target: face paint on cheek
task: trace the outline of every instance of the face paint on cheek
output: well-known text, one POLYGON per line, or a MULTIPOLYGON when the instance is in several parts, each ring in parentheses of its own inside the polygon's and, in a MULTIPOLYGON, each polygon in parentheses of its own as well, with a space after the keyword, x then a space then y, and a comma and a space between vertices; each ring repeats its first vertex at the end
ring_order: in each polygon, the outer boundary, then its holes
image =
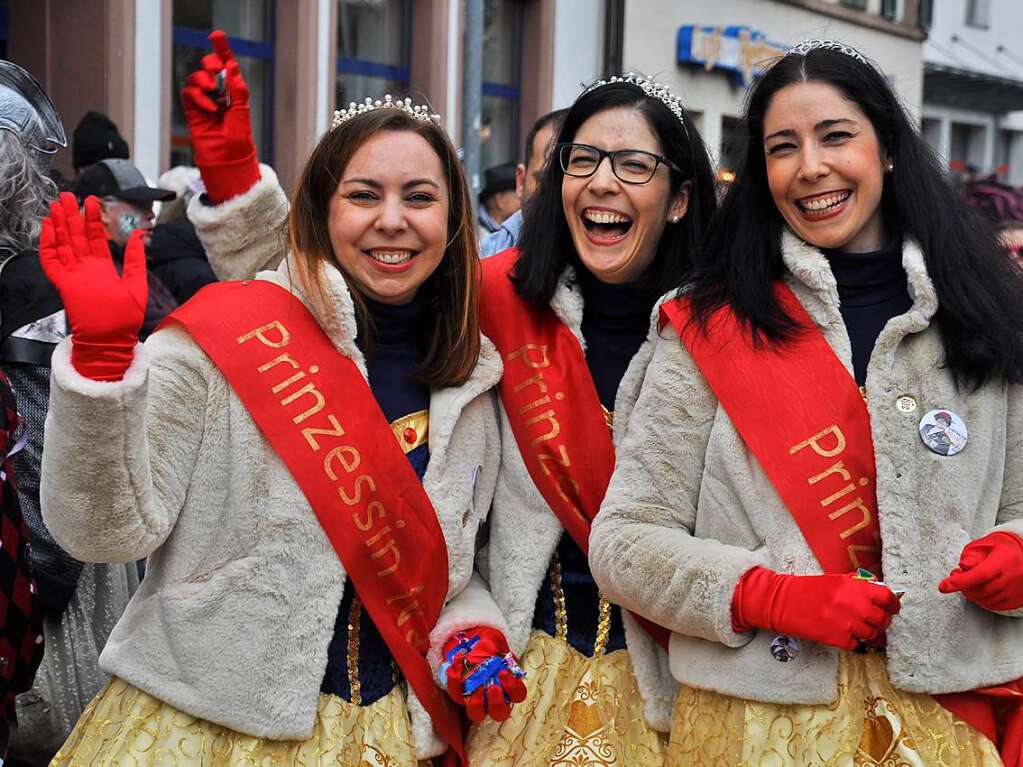
POLYGON ((125 236, 130 236, 133 231, 139 227, 139 217, 136 213, 125 212, 127 213, 122 213, 118 221, 118 229, 121 234, 125 236))

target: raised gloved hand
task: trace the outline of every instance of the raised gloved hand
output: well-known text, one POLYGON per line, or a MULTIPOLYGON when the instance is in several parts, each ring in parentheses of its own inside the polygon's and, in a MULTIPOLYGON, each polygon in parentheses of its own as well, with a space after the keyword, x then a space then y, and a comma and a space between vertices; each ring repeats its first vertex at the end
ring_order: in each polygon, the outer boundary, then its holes
POLYGON ((963 548, 958 566, 938 586, 942 593, 962 592, 965 598, 988 610, 997 611, 1014 610, 1023 607, 1023 539, 1009 532, 1000 531, 991 533, 969 543, 963 548))
POLYGON ((755 627, 848 650, 855 650, 861 642, 872 642, 880 637, 901 609, 899 598, 883 584, 853 578, 851 574, 830 574, 815 576, 780 574, 762 567, 754 567, 743 575, 733 594, 732 605, 733 628, 739 633, 755 627))
POLYGON ((65 192, 50 206, 50 215, 43 219, 39 247, 42 268, 61 296, 73 336, 71 359, 73 366, 82 376, 101 381, 119 381, 131 363, 144 317, 148 293, 145 250, 142 229, 133 231, 124 251, 123 275, 118 275, 112 260, 97 197, 91 196, 86 199, 84 216, 80 214, 75 195, 65 192))
POLYGON ((505 637, 500 631, 485 626, 458 631, 446 641, 443 650, 444 661, 439 670, 438 677, 452 699, 457 703, 465 706, 470 719, 476 723, 489 716, 498 721, 504 721, 510 716, 511 704, 525 700, 526 688, 522 680, 525 674, 519 667, 516 658, 510 651, 505 637))
POLYGON ((186 121, 192 141, 196 165, 199 169, 210 200, 217 204, 244 193, 261 178, 252 131, 248 88, 224 32, 217 30, 208 35, 215 52, 202 57, 201 68, 190 74, 181 93, 186 121), (222 85, 226 98, 218 103, 210 95, 218 89, 218 76, 222 71, 226 79, 222 85))

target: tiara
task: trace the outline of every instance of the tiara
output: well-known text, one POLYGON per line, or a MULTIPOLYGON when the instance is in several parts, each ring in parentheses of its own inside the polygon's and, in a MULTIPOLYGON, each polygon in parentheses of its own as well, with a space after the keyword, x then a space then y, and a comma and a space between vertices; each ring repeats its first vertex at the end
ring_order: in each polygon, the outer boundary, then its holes
POLYGON ((604 86, 619 83, 627 83, 639 87, 646 95, 660 100, 678 120, 682 127, 688 140, 688 131, 683 116, 683 102, 667 86, 649 77, 632 72, 626 73, 597 81, 589 86, 583 91, 582 96, 604 86))
POLYGON ((869 63, 863 55, 854 48, 844 43, 832 40, 822 39, 810 39, 802 42, 789 49, 786 54, 793 54, 805 56, 812 51, 820 49, 836 51, 851 57, 864 64, 869 66, 869 63))
POLYGON ((332 121, 331 130, 335 129, 349 120, 359 115, 384 108, 401 110, 417 120, 441 124, 441 115, 431 112, 428 106, 422 105, 414 105, 411 98, 407 98, 395 100, 390 94, 386 94, 382 99, 373 99, 369 96, 361 103, 351 102, 347 109, 335 110, 332 121))

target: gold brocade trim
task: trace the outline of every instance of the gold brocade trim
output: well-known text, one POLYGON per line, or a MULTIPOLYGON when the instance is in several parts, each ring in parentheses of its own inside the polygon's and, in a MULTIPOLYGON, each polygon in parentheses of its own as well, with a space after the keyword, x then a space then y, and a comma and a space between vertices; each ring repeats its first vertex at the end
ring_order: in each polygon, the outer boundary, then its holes
POLYGON ((356 706, 361 705, 361 681, 359 675, 359 654, 360 622, 362 610, 361 600, 355 595, 350 608, 347 626, 348 630, 346 659, 347 673, 350 689, 351 703, 356 706))
POLYGON ((488 719, 472 727, 466 740, 468 764, 490 767, 662 767, 666 738, 650 728, 644 717, 644 707, 627 650, 617 650, 598 657, 587 657, 566 643, 541 630, 534 630, 520 663, 527 674, 527 698, 512 707, 511 716, 504 723, 488 719))
POLYGON ((356 706, 336 696, 320 693, 311 735, 303 740, 272 740, 249 735, 191 716, 114 677, 86 708, 65 744, 51 762, 54 767, 153 767, 197 765, 204 767, 309 767, 313 765, 335 765, 347 767, 424 767, 428 762, 417 763, 411 723, 402 685, 397 687, 369 706, 356 706))
POLYGON ((681 685, 677 697, 666 767, 758 767, 769 764, 779 767, 800 767, 810 764, 821 767, 1003 767, 995 745, 929 696, 897 690, 889 680, 884 653, 865 654, 843 653, 839 657, 837 700, 833 704, 789 705, 755 702, 681 685))
POLYGON ((424 409, 401 417, 391 422, 390 426, 398 442, 405 454, 427 443, 429 430, 429 411, 424 409), (412 429, 416 435, 411 443, 406 438, 406 429, 412 429))
MULTIPOLYGON (((556 550, 552 558, 550 573, 550 582, 554 604, 555 620, 555 637, 561 641, 567 642, 568 628, 568 619, 564 593, 562 585, 560 560, 556 550)), ((611 604, 603 595, 599 593, 598 616, 598 622, 593 657, 599 657, 603 655, 609 638, 611 618, 611 604)))
POLYGON ((861 396, 865 403, 866 401, 867 403, 867 395, 866 391, 865 386, 858 386, 858 389, 861 396))
POLYGON ((604 417, 606 425, 610 431, 613 429, 614 417, 614 412, 609 410, 602 404, 601 407, 604 417))

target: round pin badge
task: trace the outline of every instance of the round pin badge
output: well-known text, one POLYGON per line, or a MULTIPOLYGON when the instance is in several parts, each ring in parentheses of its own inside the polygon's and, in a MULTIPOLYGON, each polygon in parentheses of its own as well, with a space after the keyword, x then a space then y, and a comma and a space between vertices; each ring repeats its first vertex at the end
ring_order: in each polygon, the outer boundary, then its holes
POLYGON ((770 645, 770 652, 775 659, 780 662, 788 662, 797 657, 800 651, 799 641, 792 637, 785 635, 778 635, 772 641, 770 645))
POLYGON ((952 456, 962 451, 966 446, 968 439, 967 427, 959 416, 950 410, 936 409, 926 413, 921 420, 919 426, 919 433, 923 442, 932 452, 945 456, 952 456))

